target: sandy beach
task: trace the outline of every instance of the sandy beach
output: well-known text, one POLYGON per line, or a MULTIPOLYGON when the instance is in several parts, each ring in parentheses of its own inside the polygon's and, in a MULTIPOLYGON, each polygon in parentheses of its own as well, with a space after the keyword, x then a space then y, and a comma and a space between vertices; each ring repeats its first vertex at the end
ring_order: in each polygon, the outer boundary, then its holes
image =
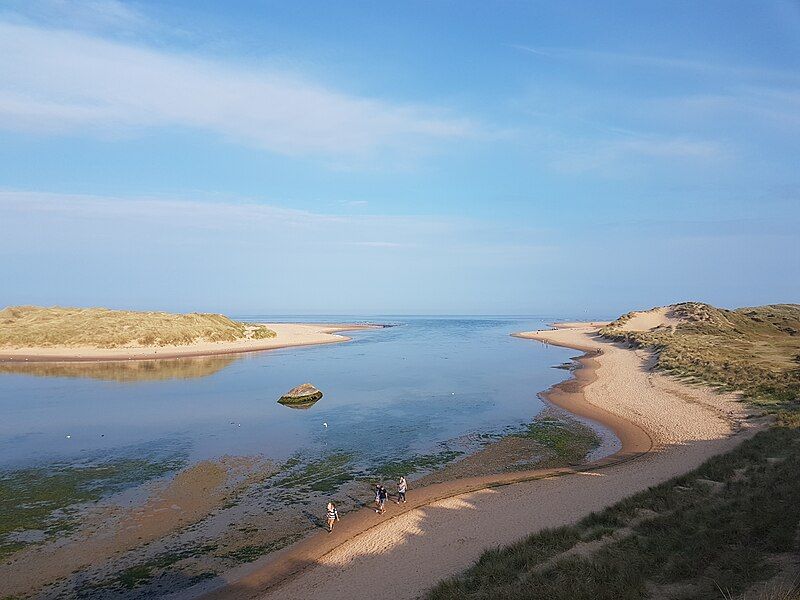
POLYGON ((349 337, 337 334, 342 332, 374 328, 380 326, 357 324, 315 324, 276 323, 264 325, 276 333, 276 337, 265 339, 242 340, 233 342, 208 342, 177 346, 102 348, 51 347, 0 349, 0 362, 75 362, 145 360, 210 356, 261 351, 292 347, 334 343, 348 341, 349 337))
POLYGON ((209 597, 230 598, 302 599, 317 595, 345 599, 367 597, 377 583, 398 598, 418 598, 440 580, 469 567, 484 550, 506 544, 542 529, 567 524, 642 490, 693 469, 712 456, 727 451, 757 431, 760 425, 734 394, 720 395, 707 388, 685 385, 651 370, 652 357, 647 351, 633 350, 605 341, 596 334, 600 324, 569 323, 549 331, 519 333, 517 337, 573 348, 585 352, 573 377, 542 394, 550 402, 609 427, 621 440, 621 449, 613 455, 585 465, 458 480, 410 491, 408 505, 391 505, 383 517, 365 509, 347 516, 332 534, 320 533, 227 574, 227 585, 212 581, 203 589, 190 590, 176 597, 186 597, 206 591, 209 597))

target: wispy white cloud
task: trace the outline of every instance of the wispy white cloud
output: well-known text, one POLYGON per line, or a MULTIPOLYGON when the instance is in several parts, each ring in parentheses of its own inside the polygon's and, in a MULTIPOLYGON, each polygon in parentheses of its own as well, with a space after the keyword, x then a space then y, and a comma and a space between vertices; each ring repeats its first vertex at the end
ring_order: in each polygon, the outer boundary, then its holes
POLYGON ((572 135, 568 136, 557 132, 541 133, 537 144, 539 148, 538 152, 551 167, 562 173, 578 173, 595 172, 615 179, 636 176, 657 169, 683 169, 706 168, 711 165, 719 165, 735 157, 736 150, 719 141, 679 135, 638 133, 630 131, 619 132, 592 137, 572 135))
POLYGON ((431 238, 465 228, 465 222, 453 219, 409 216, 337 215, 287 208, 278 205, 252 200, 204 201, 179 198, 139 197, 120 197, 10 190, 0 190, 0 214, 28 215, 31 221, 60 216, 75 219, 112 221, 131 224, 136 223, 157 228, 168 224, 188 230, 204 230, 217 229, 232 232, 255 232, 266 241, 298 235, 319 235, 319 240, 338 239, 361 245, 374 245, 374 235, 389 236, 393 233, 406 242, 412 238, 419 240, 418 236, 431 238))
POLYGON ((735 78, 762 79, 800 83, 800 74, 795 71, 784 70, 760 66, 732 64, 725 64, 706 59, 642 54, 575 48, 553 47, 537 47, 515 44, 512 47, 523 52, 552 59, 570 60, 602 64, 688 72, 696 74, 715 75, 735 78))
POLYGON ((113 134, 163 126, 175 126, 210 132, 231 141, 290 155, 363 156, 385 149, 404 151, 440 140, 460 139, 476 134, 476 124, 439 108, 395 103, 352 95, 311 82, 298 74, 277 70, 246 68, 224 62, 122 43, 71 31, 46 29, 0 21, 0 127, 44 133, 72 132, 113 134))
POLYGON ((678 116, 684 119, 693 119, 707 123, 725 118, 732 119, 746 119, 742 122, 752 127, 753 121, 779 128, 789 127, 796 129, 800 124, 800 89, 779 89, 763 86, 740 86, 726 92, 689 94, 652 100, 649 104, 655 111, 659 111, 664 116, 678 116))
POLYGON ((414 248, 433 247, 470 248, 507 247, 510 239, 533 238, 542 231, 519 226, 457 217, 444 217, 425 215, 337 215, 282 207, 277 204, 249 199, 224 201, 153 197, 121 197, 0 189, 0 219, 12 216, 23 219, 33 226, 38 222, 52 222, 57 219, 79 222, 91 229, 97 223, 106 223, 101 229, 149 229, 155 232, 178 228, 183 236, 194 237, 196 232, 218 231, 226 233, 231 241, 241 238, 253 239, 264 245, 280 246, 290 240, 302 240, 303 246, 333 244, 340 246, 383 248, 414 248))
POLYGON ((128 33, 141 30, 146 27, 152 28, 156 25, 131 3, 118 0, 6 0, 0 10, 0 16, 21 22, 36 23, 59 28, 72 28, 84 31, 100 31, 108 33, 128 33))

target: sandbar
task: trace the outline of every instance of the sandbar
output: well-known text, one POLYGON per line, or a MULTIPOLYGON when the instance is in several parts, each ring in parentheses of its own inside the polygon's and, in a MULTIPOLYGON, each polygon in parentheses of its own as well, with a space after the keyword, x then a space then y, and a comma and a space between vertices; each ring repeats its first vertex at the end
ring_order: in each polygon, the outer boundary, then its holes
POLYGON ((53 347, 0 349, 0 362, 76 362, 146 360, 196 357, 243 353, 292 347, 334 343, 348 341, 352 338, 338 334, 342 332, 382 327, 378 325, 352 324, 322 324, 270 323, 265 325, 276 333, 276 337, 265 339, 247 339, 230 342, 207 342, 176 346, 167 345, 163 346, 107 348, 53 347))

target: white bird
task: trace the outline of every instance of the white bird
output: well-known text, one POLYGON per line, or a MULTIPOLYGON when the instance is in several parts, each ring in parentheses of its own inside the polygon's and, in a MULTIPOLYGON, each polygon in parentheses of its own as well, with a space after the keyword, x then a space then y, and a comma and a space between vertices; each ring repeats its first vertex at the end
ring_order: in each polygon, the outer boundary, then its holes
POLYGON ((326 429, 328 426, 327 422, 324 422, 323 425, 326 429))
POLYGON ((70 439, 71 437, 71 435, 66 435, 66 439, 70 439))

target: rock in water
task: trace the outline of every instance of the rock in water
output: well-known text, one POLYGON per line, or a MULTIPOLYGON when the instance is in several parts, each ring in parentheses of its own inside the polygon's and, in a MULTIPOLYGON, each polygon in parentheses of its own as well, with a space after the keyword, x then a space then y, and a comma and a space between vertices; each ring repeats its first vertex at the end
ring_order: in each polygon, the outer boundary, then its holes
POLYGON ((309 407, 322 397, 323 393, 315 387, 309 383, 304 383, 290 390, 279 399, 278 402, 285 405, 295 407, 309 407))

